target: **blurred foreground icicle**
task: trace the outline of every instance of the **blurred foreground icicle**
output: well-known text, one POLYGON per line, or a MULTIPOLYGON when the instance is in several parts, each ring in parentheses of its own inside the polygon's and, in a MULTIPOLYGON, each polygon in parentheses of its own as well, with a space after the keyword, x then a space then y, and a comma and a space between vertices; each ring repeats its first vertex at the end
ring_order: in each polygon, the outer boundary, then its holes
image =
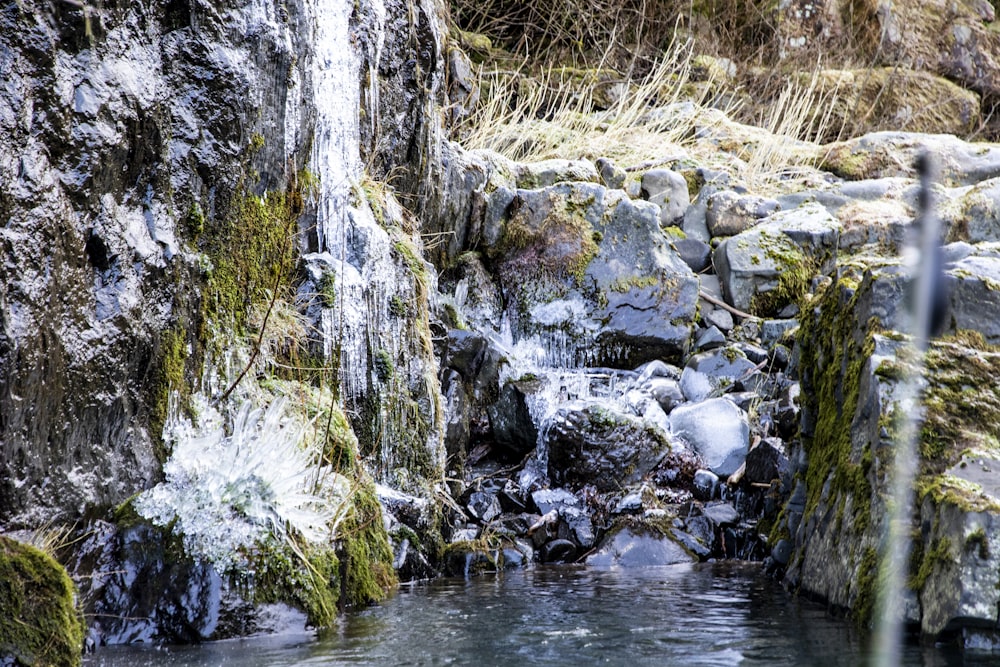
POLYGON ((915 284, 910 303, 910 333, 915 358, 907 367, 901 383, 899 404, 906 415, 897 434, 892 472, 891 496, 888 501, 888 532, 880 577, 879 598, 875 623, 876 661, 880 667, 895 667, 901 663, 901 648, 904 641, 904 600, 911 544, 913 504, 913 486, 919 464, 918 458, 920 431, 924 415, 921 394, 923 389, 925 365, 924 358, 931 335, 941 328, 946 299, 942 274, 940 224, 934 213, 932 197, 933 157, 926 150, 918 156, 916 170, 920 177, 920 197, 911 245, 903 261, 915 284))
POLYGON ((223 573, 244 564, 251 551, 272 537, 280 543, 300 538, 312 543, 325 543, 332 539, 350 494, 350 483, 345 477, 314 463, 319 454, 307 452, 301 445, 305 426, 288 419, 282 425, 285 400, 279 397, 265 411, 244 402, 236 416, 231 435, 225 436, 220 415, 204 405, 202 428, 197 428, 172 405, 163 439, 173 443, 173 453, 164 467, 165 481, 142 493, 135 501, 135 509, 141 516, 182 536, 185 551, 194 558, 211 562, 223 573))

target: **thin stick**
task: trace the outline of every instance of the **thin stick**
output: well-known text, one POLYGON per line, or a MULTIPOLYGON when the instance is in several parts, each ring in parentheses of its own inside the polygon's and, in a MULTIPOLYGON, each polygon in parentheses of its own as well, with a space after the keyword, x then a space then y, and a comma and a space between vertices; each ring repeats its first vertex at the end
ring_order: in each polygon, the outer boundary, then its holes
POLYGON ((756 321, 760 321, 763 319, 758 317, 735 308, 736 307, 731 306, 723 301, 712 296, 703 291, 699 291, 699 296, 706 301, 731 313, 732 314, 745 319, 756 321))

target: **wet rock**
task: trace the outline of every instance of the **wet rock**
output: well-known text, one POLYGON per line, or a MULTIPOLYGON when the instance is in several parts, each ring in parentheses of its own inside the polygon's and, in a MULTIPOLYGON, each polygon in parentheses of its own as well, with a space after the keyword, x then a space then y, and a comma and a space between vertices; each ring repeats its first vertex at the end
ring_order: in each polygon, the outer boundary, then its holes
POLYGON ((833 269, 841 226, 824 208, 816 204, 809 204, 793 210, 776 213, 760 225, 722 242, 714 254, 714 261, 727 302, 741 310, 765 315, 777 313, 785 306, 800 299, 809 288, 811 279, 817 275, 825 275, 833 269))
POLYGON ((668 169, 654 169, 644 173, 641 180, 642 197, 660 208, 660 223, 663 227, 675 225, 681 220, 690 203, 687 182, 681 174, 668 169))
POLYGON ((684 238, 670 241, 672 245, 680 257, 691 269, 694 273, 702 273, 709 270, 712 265, 712 249, 710 245, 700 240, 693 238, 684 238))
POLYGON ((305 631, 306 615, 289 609, 287 614, 276 616, 277 606, 257 605, 248 600, 210 565, 176 558, 170 537, 162 531, 143 524, 120 529, 109 523, 95 522, 75 554, 71 570, 88 575, 82 582, 81 594, 86 596, 88 613, 99 620, 100 642, 106 645, 142 642, 195 643, 212 639, 221 639, 277 630, 289 631, 290 626, 274 627, 275 621, 298 622, 295 630, 305 631))
POLYGON ((770 484, 773 480, 780 479, 787 473, 789 466, 788 458, 785 454, 783 444, 780 438, 769 437, 764 439, 747 453, 744 478, 748 483, 770 484))
POLYGON ((716 494, 719 483, 719 477, 713 472, 708 470, 700 469, 694 475, 693 485, 695 497, 701 500, 711 500, 716 494))
MULTIPOLYGON (((439 278, 439 290, 444 294, 450 294, 454 311, 451 317, 454 321, 451 325, 452 330, 464 324, 469 329, 480 332, 499 331, 503 313, 503 300, 500 291, 478 253, 467 252, 460 255, 439 278)), ((510 190, 511 200, 515 194, 510 190)), ((446 302, 444 307, 446 311, 449 306, 446 302)))
POLYGON ((580 508, 566 507, 559 510, 560 520, 557 529, 558 537, 571 540, 576 544, 585 549, 592 547, 595 541, 595 532, 593 522, 588 514, 580 508))
POLYGON ((496 263, 497 273, 519 334, 559 340, 559 353, 573 364, 634 366, 654 358, 669 358, 682 352, 688 343, 697 307, 697 278, 671 247, 659 228, 658 208, 647 202, 630 200, 624 193, 588 183, 563 183, 539 190, 518 190, 503 225, 500 237, 486 248, 487 255, 496 263))
POLYGON ((550 477, 559 483, 578 488, 586 484, 593 484, 599 490, 610 491, 638 482, 648 473, 669 453, 671 446, 668 434, 643 420, 597 403, 559 409, 543 429, 543 441, 548 450, 550 477))
POLYGON ((710 196, 707 202, 706 215, 706 222, 709 233, 713 238, 733 236, 749 229, 780 209, 780 204, 775 200, 753 195, 742 194, 729 190, 725 190, 710 196))
POLYGON ((651 567, 693 562, 697 559, 690 555, 678 541, 661 530, 643 525, 634 527, 626 526, 610 531, 601 542, 594 553, 587 557, 586 565, 596 567, 651 567))
POLYGON ((739 520, 739 514, 734 506, 727 502, 708 503, 702 508, 703 516, 717 526, 723 527, 735 525, 739 520))
POLYGON ((782 566, 787 565, 791 556, 793 548, 793 545, 791 541, 783 538, 777 542, 771 552, 771 557, 777 564, 782 566))
POLYGON ((672 432, 687 442, 705 461, 709 469, 720 477, 728 477, 744 463, 749 443, 749 423, 746 413, 731 402, 722 398, 715 398, 696 403, 681 405, 674 409, 670 416, 672 432))
POLYGON ((591 317, 601 325, 598 340, 604 347, 624 350, 615 365, 634 366, 651 359, 676 357, 685 348, 692 330, 697 309, 698 280, 660 232, 655 209, 646 203, 624 199, 615 206, 612 215, 601 218, 593 227, 601 234, 598 254, 587 267, 586 274, 606 300, 593 310, 591 317))
POLYGON ((539 558, 544 563, 560 563, 571 562, 576 557, 577 551, 577 545, 571 541, 566 539, 555 539, 545 544, 539 551, 539 558))
POLYGON ((482 574, 497 572, 499 568, 498 559, 500 555, 500 549, 487 549, 478 541, 459 541, 451 544, 447 547, 443 558, 445 575, 468 578, 482 574))
POLYGON ((680 387, 688 401, 697 402, 726 392, 740 389, 743 382, 747 381, 755 371, 756 365, 748 359, 740 348, 733 346, 722 349, 718 349, 694 355, 688 362, 681 376, 680 387))
POLYGON ((526 402, 525 394, 516 382, 507 382, 501 391, 499 399, 488 410, 491 426, 496 445, 504 452, 513 458, 521 458, 536 446, 538 434, 526 402))
POLYGON ((643 511, 643 489, 639 488, 629 492, 620 499, 615 506, 613 513, 618 514, 634 514, 643 511))
POLYGON ((523 490, 514 480, 507 480, 504 485, 498 496, 503 511, 509 513, 522 513, 526 511, 527 507, 527 499, 523 490))
POLYGON ((475 491, 471 493, 466 501, 466 507, 470 516, 482 523, 488 523, 492 521, 500 515, 502 510, 499 500, 495 494, 489 493, 482 491, 475 491))
POLYGON ((663 377, 657 377, 649 380, 644 386, 645 390, 657 401, 664 413, 669 415, 670 411, 682 403, 686 400, 680 387, 680 383, 676 380, 663 377))
POLYGON ((464 458, 465 448, 470 440, 470 417, 472 409, 470 398, 465 390, 461 375, 456 371, 446 368, 442 373, 441 389, 445 404, 445 413, 446 417, 444 439, 445 448, 449 456, 464 458))
POLYGON ((554 510, 558 512, 567 507, 580 508, 583 502, 574 494, 564 489, 557 488, 555 489, 543 489, 536 491, 531 494, 532 501, 542 515, 547 515, 554 510))

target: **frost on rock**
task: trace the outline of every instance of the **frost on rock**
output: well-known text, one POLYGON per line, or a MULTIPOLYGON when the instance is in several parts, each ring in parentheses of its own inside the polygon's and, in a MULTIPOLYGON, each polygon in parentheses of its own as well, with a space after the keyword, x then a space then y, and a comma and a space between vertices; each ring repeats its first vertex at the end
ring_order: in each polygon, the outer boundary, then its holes
POLYGON ((224 572, 243 564, 254 549, 272 537, 280 543, 298 536, 313 544, 330 541, 349 497, 350 485, 345 477, 313 463, 314 458, 302 445, 304 425, 283 417, 285 400, 279 397, 265 410, 244 402, 234 421, 230 436, 225 433, 220 415, 205 405, 200 429, 171 409, 173 416, 165 427, 164 440, 173 443, 173 453, 164 467, 165 481, 142 493, 135 501, 135 510, 143 517, 182 536, 185 551, 194 558, 210 562, 224 572))

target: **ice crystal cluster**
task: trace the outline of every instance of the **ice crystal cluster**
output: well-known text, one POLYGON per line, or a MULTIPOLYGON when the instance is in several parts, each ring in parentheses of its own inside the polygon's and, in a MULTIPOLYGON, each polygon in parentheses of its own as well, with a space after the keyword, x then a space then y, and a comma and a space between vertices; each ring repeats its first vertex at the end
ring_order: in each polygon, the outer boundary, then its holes
POLYGON ((330 540, 350 491, 347 479, 314 463, 314 458, 302 446, 305 427, 294 420, 283 418, 285 401, 279 397, 265 410, 243 403, 227 436, 221 416, 210 408, 202 412, 201 428, 174 413, 165 430, 164 439, 173 443, 173 453, 164 467, 165 481, 138 496, 134 504, 139 515, 182 536, 185 551, 194 558, 211 562, 222 572, 240 566, 254 549, 269 540, 303 539, 316 544, 330 540))

